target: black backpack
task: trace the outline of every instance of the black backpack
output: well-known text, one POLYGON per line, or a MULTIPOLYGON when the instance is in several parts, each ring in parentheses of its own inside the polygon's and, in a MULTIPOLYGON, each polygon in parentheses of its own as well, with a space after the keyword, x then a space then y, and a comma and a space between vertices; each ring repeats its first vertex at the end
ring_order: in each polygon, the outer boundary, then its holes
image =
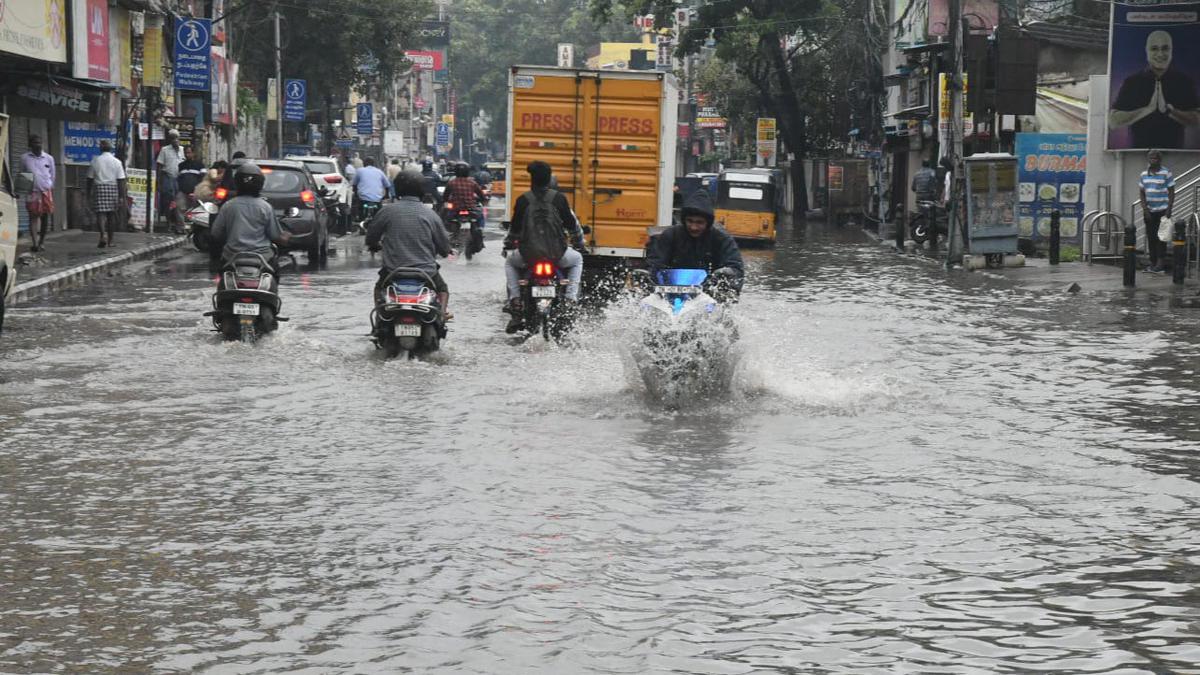
POLYGON ((561 216, 553 203, 559 192, 553 190, 546 190, 540 196, 534 191, 527 192, 528 205, 524 218, 519 243, 519 251, 526 264, 541 260, 548 260, 557 263, 566 252, 566 243, 561 216))

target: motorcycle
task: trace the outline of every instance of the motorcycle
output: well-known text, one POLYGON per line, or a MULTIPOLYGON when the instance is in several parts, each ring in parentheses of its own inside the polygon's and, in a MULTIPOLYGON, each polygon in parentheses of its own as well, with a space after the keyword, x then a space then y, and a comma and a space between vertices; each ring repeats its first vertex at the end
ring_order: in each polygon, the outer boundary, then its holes
POLYGON ((211 318, 216 331, 221 333, 227 341, 239 340, 244 343, 252 344, 261 336, 278 328, 278 322, 289 320, 279 315, 282 303, 278 295, 277 269, 265 257, 257 253, 240 253, 223 267, 217 289, 212 298, 213 310, 203 315, 211 318))
POLYGON ((467 260, 471 260, 473 256, 484 248, 483 239, 483 234, 478 221, 479 212, 463 207, 457 207, 452 203, 445 203, 444 218, 453 250, 462 250, 467 260), (464 226, 469 236, 465 248, 462 244, 464 226))
POLYGON ((725 310, 726 302, 736 296, 736 284, 724 274, 711 276, 703 269, 671 269, 659 271, 655 278, 643 270, 635 280, 639 286, 650 286, 650 292, 638 302, 644 319, 641 339, 633 348, 633 357, 648 391, 656 398, 671 406, 728 390, 736 365, 736 357, 731 348, 738 338, 736 329, 725 310))
POLYGON ((409 268, 399 268, 389 273, 381 285, 382 290, 371 313, 372 337, 377 349, 383 349, 388 358, 395 358, 405 351, 410 359, 436 351, 440 348, 440 341, 446 337, 447 332, 444 315, 432 278, 421 270, 409 268))
POLYGON ((193 245, 197 251, 208 252, 211 244, 210 233, 211 220, 219 212, 216 203, 200 201, 185 212, 184 219, 185 226, 193 245))
POLYGON ((356 226, 356 234, 365 235, 370 222, 383 205, 379 202, 371 202, 365 201, 360 203, 360 219, 356 226))
POLYGON ((529 337, 536 335, 540 332, 545 340, 561 338, 569 327, 572 318, 569 314, 566 292, 569 282, 556 263, 546 260, 528 261, 519 281, 523 327, 529 337))

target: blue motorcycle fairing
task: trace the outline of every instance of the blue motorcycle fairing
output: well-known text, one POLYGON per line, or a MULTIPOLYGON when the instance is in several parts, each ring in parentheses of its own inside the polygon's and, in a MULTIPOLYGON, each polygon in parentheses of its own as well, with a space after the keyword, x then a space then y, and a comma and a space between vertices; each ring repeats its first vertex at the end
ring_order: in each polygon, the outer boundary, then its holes
POLYGON ((657 282, 662 285, 671 286, 701 286, 707 278, 708 274, 706 270, 700 269, 693 269, 681 268, 679 269, 669 269, 659 270, 657 282))

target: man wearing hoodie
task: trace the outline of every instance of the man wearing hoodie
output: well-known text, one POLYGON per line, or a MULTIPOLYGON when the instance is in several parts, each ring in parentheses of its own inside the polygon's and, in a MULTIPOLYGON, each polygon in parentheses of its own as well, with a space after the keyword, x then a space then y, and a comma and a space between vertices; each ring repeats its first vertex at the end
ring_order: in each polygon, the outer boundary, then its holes
POLYGON ((696 190, 684 198, 680 214, 680 223, 653 237, 648 247, 647 262, 650 273, 656 277, 661 269, 705 269, 710 275, 729 277, 731 287, 740 292, 744 275, 744 266, 740 252, 733 237, 723 230, 714 227, 714 211, 708 192, 704 190, 696 190))

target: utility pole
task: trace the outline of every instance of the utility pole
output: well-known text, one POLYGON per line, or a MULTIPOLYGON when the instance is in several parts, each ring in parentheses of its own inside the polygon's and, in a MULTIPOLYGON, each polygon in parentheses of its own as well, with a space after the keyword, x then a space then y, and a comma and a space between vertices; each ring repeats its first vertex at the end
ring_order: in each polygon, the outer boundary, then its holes
POLYGON ((274 18, 275 64, 275 72, 277 85, 276 110, 277 124, 276 133, 278 157, 283 158, 283 101, 286 94, 282 74, 280 13, 276 10, 274 18))
POLYGON ((962 226, 958 221, 961 200, 966 199, 962 189, 965 184, 965 164, 962 160, 963 144, 963 40, 962 0, 951 0, 949 4, 949 21, 951 32, 951 44, 953 68, 947 89, 951 100, 950 124, 951 144, 950 157, 953 163, 953 177, 951 184, 950 198, 947 205, 948 215, 948 245, 946 267, 951 268, 956 260, 961 262, 964 248, 961 234, 962 226))

